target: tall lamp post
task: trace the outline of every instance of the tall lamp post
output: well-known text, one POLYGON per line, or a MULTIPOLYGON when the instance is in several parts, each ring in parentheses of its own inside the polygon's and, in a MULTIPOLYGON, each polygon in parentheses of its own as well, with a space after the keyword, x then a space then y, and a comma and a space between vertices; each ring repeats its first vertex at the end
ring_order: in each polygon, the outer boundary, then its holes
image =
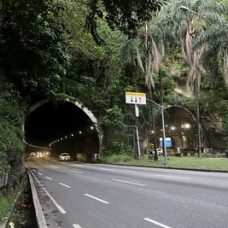
MULTIPOLYGON (((196 107, 196 117, 197 127, 197 131, 198 151, 198 157, 201 157, 201 150, 202 146, 201 137, 200 118, 199 102, 200 92, 200 80, 198 76, 195 80, 194 86, 196 107)), ((181 5, 183 6, 179 6, 181 7, 179 8, 185 12, 189 12, 196 15, 201 18, 205 21, 211 25, 212 25, 212 23, 206 19, 206 18, 194 11, 185 6, 181 5)), ((192 36, 193 39, 195 34, 194 31, 194 29, 189 35, 192 36)))
POLYGON ((156 105, 160 108, 161 108, 162 124, 162 129, 163 135, 162 139, 163 137, 162 143, 163 141, 164 156, 164 162, 166 166, 167 163, 167 151, 166 144, 165 140, 166 140, 165 128, 164 113, 164 106, 159 104, 152 100, 148 99, 145 99, 148 101, 156 105))

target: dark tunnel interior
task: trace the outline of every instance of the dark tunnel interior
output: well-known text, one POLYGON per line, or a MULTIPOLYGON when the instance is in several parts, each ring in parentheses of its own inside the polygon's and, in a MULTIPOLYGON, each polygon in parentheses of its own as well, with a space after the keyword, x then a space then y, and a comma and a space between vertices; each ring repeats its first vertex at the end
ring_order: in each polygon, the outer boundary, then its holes
POLYGON ((94 124, 85 112, 79 108, 75 104, 68 102, 47 102, 37 108, 28 115, 25 121, 24 129, 25 131, 25 141, 30 145, 27 151, 37 150, 43 147, 49 147, 53 156, 56 156, 62 152, 66 152, 70 154, 77 161, 77 154, 83 154, 86 158, 90 157, 94 154, 98 153, 99 149, 99 138, 94 124))

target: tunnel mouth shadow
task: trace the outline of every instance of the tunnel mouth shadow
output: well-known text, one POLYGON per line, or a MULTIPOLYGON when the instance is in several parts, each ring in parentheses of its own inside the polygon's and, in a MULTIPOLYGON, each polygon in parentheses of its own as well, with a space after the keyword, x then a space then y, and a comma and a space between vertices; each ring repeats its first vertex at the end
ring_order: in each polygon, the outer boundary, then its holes
POLYGON ((26 117, 24 125, 24 131, 25 141, 27 145, 25 153, 29 153, 48 150, 51 156, 57 159, 60 153, 66 152, 71 156, 72 160, 91 162, 95 161, 100 151, 100 132, 98 128, 97 119, 90 110, 78 102, 62 101, 57 101, 45 100, 37 103, 30 107, 30 109, 26 117))

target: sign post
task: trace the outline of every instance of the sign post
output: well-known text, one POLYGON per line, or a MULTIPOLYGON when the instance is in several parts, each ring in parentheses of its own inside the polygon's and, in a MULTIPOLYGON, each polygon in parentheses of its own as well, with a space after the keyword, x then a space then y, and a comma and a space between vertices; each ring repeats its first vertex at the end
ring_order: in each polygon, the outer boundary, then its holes
POLYGON ((137 146, 138 154, 139 158, 141 155, 141 153, 139 139, 138 122, 137 116, 138 118, 139 116, 139 110, 138 105, 146 105, 146 95, 145 93, 131 92, 125 92, 125 100, 127 104, 134 104, 135 108, 136 125, 135 131, 136 131, 137 146))

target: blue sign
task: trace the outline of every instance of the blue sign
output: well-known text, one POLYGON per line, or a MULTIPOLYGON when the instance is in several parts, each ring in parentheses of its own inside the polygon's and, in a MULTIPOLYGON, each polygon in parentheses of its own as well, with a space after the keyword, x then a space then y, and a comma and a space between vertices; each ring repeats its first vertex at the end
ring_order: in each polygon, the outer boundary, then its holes
MULTIPOLYGON (((172 139, 170 137, 166 137, 165 140, 165 145, 168 149, 168 147, 172 147, 172 139)), ((161 148, 163 145, 163 138, 159 138, 159 143, 161 148)))

